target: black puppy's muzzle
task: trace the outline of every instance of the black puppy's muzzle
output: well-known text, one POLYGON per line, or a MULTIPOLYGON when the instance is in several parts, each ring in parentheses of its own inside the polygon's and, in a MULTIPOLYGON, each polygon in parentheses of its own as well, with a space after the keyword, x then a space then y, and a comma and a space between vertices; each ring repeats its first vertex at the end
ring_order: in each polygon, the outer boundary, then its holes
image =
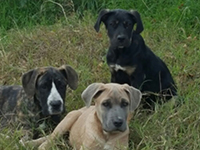
POLYGON ((120 34, 118 35, 112 40, 112 44, 114 47, 121 48, 128 47, 130 44, 130 39, 128 38, 129 37, 123 34, 120 34))
POLYGON ((118 35, 117 38, 118 42, 123 43, 125 41, 126 37, 123 35, 118 35))

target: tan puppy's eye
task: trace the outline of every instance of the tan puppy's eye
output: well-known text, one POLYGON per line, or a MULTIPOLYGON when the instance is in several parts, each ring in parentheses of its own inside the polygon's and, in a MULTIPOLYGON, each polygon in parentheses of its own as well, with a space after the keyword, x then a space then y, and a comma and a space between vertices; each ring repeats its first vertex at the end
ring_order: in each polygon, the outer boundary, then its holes
POLYGON ((121 106, 122 107, 127 107, 129 104, 127 101, 123 100, 122 99, 121 106))
POLYGON ((101 104, 105 107, 111 107, 111 102, 107 100, 108 101, 105 101, 101 104))

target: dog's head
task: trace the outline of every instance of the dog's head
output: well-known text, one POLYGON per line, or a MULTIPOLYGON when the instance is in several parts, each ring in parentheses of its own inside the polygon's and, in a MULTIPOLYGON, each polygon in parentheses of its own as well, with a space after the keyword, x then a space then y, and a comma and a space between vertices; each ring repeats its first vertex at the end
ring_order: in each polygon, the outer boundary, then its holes
POLYGON ((34 95, 34 99, 41 109, 42 114, 45 116, 58 115, 64 112, 65 110, 65 101, 67 85, 69 85, 70 88, 74 90, 77 88, 78 80, 78 76, 75 70, 71 67, 67 65, 64 65, 59 68, 49 67, 44 67, 31 70, 23 75, 22 80, 22 84, 25 91, 28 96, 33 97, 34 95))
POLYGON ((112 46, 116 48, 120 48, 129 47, 132 41, 132 33, 140 34, 143 30, 143 25, 141 20, 140 15, 137 11, 132 11, 134 10, 128 11, 119 9, 111 10, 105 9, 100 11, 98 18, 94 27, 97 32, 99 31, 101 22, 103 22, 105 25, 110 41, 111 46, 112 46), (137 26, 135 30, 133 29, 135 24, 137 24, 137 26))
POLYGON ((107 84, 99 83, 94 83, 90 85, 83 91, 82 96, 82 98, 87 106, 89 107, 93 98, 95 99, 95 106, 97 115, 102 125, 103 130, 106 132, 112 132, 119 131, 124 132, 127 128, 127 118, 129 114, 130 113, 134 111, 138 106, 141 100, 141 96, 142 96, 141 92, 133 87, 126 85, 128 84, 119 85, 121 84, 111 83, 107 84))

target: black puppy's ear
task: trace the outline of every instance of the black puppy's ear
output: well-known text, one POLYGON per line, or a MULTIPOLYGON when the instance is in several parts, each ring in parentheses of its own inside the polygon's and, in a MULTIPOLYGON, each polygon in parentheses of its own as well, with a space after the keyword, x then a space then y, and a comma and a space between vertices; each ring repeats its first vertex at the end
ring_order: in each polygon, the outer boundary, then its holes
POLYGON ((95 24, 94 27, 97 33, 99 31, 101 22, 103 21, 103 22, 107 19, 105 18, 106 16, 110 11, 109 9, 104 9, 100 11, 99 15, 95 24))
POLYGON ((23 74, 22 79, 22 85, 26 94, 31 97, 35 94, 36 80, 37 82, 38 76, 39 76, 41 72, 40 73, 39 69, 34 69, 27 72, 28 73, 23 74))
POLYGON ((130 10, 130 14, 133 16, 135 21, 136 21, 137 25, 135 32, 135 33, 140 34, 142 32, 144 28, 143 29, 143 24, 139 13, 138 12, 134 10, 130 10))
POLYGON ((78 86, 78 76, 77 72, 70 66, 68 65, 64 65, 60 67, 59 70, 64 76, 67 80, 70 88, 73 90, 75 90, 78 86))

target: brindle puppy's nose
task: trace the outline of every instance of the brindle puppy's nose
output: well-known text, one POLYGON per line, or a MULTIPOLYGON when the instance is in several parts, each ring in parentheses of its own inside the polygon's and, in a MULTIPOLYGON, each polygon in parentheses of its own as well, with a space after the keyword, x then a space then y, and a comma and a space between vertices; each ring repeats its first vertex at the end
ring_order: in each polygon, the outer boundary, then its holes
POLYGON ((113 124, 116 125, 114 126, 118 128, 122 126, 123 122, 123 120, 122 119, 118 119, 113 122, 113 124))
POLYGON ((119 42, 123 42, 125 39, 125 35, 119 35, 118 34, 117 39, 119 42))
POLYGON ((53 100, 55 101, 51 101, 50 104, 54 109, 56 109, 60 108, 61 104, 62 104, 60 100, 53 100))

